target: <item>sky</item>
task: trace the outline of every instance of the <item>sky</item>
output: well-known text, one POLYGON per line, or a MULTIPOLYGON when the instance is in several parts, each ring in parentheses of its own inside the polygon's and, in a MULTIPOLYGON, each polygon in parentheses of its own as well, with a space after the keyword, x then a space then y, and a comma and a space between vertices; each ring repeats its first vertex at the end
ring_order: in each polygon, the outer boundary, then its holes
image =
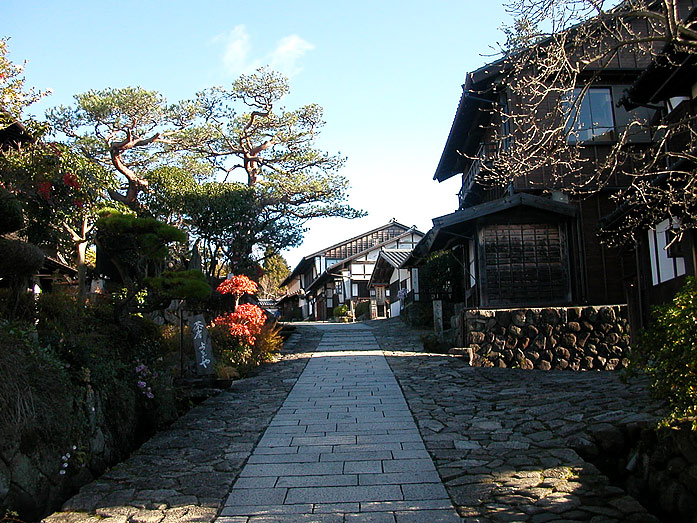
POLYGON ((218 85, 229 86, 240 74, 253 72, 258 66, 268 66, 289 76, 291 91, 281 104, 291 109, 313 102, 323 106, 326 123, 317 145, 329 153, 340 153, 349 159, 341 174, 350 181, 349 204, 368 213, 367 217, 353 220, 326 218, 309 221, 303 246, 282 253, 293 268, 303 256, 382 225, 393 219, 427 233, 434 218, 457 210, 458 176, 440 184, 432 179, 453 120, 466 73, 494 59, 494 48, 503 37, 500 28, 509 19, 499 1, 459 0, 351 0, 294 0, 257 2, 230 0, 111 0, 1 0, 0 36, 9 38, 10 59, 17 64, 26 61, 26 85, 53 92, 29 110, 39 117, 50 107, 72 104, 74 95, 88 90, 136 86, 161 92, 170 102, 191 98, 202 89, 218 85))

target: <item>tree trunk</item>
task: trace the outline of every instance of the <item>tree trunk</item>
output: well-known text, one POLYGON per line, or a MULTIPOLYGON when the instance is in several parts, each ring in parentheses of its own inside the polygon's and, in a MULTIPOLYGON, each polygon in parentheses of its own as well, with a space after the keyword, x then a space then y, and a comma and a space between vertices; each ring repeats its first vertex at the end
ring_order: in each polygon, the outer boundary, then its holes
POLYGON ((76 244, 77 251, 78 291, 78 295, 81 300, 85 297, 86 293, 86 255, 87 241, 84 240, 76 244))
POLYGON ((86 294, 86 260, 87 236, 91 229, 89 225, 87 216, 85 215, 82 220, 80 233, 80 237, 77 241, 76 249, 77 253, 78 287, 79 295, 80 300, 84 298, 86 294))

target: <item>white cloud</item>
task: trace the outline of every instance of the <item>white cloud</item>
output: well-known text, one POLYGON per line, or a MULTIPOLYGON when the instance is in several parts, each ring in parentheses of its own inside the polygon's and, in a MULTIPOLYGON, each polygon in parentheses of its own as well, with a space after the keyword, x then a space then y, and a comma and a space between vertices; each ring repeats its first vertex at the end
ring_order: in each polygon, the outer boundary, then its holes
POLYGON ((213 40, 214 43, 221 43, 225 46, 222 59, 223 65, 227 73, 235 76, 240 74, 252 72, 263 65, 267 65, 272 69, 280 72, 290 77, 300 72, 301 68, 298 64, 299 60, 308 52, 314 49, 314 45, 306 41, 296 34, 289 35, 280 39, 273 50, 262 58, 253 58, 252 53, 252 48, 250 36, 244 25, 237 25, 228 33, 216 36, 213 40))
POLYGON ((223 42, 225 46, 223 57, 223 63, 225 70, 231 74, 235 75, 249 72, 257 68, 260 65, 248 61, 251 48, 250 38, 244 25, 237 25, 229 33, 217 36, 213 42, 223 42))
POLYGON ((292 76, 298 73, 301 69, 297 63, 302 56, 316 47, 295 34, 281 38, 276 47, 269 57, 269 64, 271 69, 280 71, 288 76, 292 76))

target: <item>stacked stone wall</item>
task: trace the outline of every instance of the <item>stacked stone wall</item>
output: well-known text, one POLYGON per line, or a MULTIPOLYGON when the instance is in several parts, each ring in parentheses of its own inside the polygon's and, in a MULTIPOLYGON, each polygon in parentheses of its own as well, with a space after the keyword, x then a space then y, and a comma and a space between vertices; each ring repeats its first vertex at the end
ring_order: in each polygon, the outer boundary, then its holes
POLYGON ((656 428, 654 424, 633 422, 625 425, 616 426, 608 423, 601 423, 589 429, 585 437, 571 437, 568 442, 583 458, 597 466, 616 485, 622 488, 662 521, 697 522, 697 432, 691 430, 691 422, 685 421, 669 427, 656 428))
POLYGON ((517 367, 525 369, 558 370, 616 370, 628 366, 629 338, 629 328, 626 305, 601 306, 491 310, 467 310, 463 312, 464 339, 471 352, 471 365, 484 367, 517 367))

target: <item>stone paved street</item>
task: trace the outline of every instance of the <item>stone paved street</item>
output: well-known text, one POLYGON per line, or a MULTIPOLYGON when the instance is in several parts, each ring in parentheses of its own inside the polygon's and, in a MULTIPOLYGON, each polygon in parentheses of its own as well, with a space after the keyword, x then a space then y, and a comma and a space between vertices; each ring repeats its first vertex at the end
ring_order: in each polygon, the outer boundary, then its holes
POLYGON ((636 522, 656 521, 638 502, 610 484, 595 466, 583 460, 574 448, 590 453, 618 451, 626 434, 657 421, 660 408, 649 397, 643 382, 622 383, 617 373, 522 370, 516 369, 471 368, 461 359, 448 356, 398 351, 397 332, 409 339, 409 332, 393 320, 371 323, 378 340, 387 339, 381 332, 391 333, 391 344, 384 344, 388 361, 399 382, 431 456, 454 504, 465 521, 529 521, 534 523, 551 521, 636 522))
POLYGON ((371 330, 363 325, 327 324, 320 326, 325 336, 240 475, 222 511, 221 523, 236 523, 282 521, 342 522, 348 521, 413 522, 431 523, 459 521, 426 449, 402 394, 371 330))
POLYGON ((464 521, 637 521, 654 521, 634 499, 628 497, 573 449, 590 454, 616 449, 627 434, 657 419, 658 407, 650 401, 642 383, 623 384, 614 373, 600 372, 577 373, 468 368, 462 359, 419 352, 418 334, 393 319, 353 326, 320 324, 299 326, 281 360, 195 408, 166 431, 158 434, 128 459, 85 487, 46 522, 135 522, 216 521, 227 523, 269 521, 460 521, 451 506, 452 502, 464 521))

